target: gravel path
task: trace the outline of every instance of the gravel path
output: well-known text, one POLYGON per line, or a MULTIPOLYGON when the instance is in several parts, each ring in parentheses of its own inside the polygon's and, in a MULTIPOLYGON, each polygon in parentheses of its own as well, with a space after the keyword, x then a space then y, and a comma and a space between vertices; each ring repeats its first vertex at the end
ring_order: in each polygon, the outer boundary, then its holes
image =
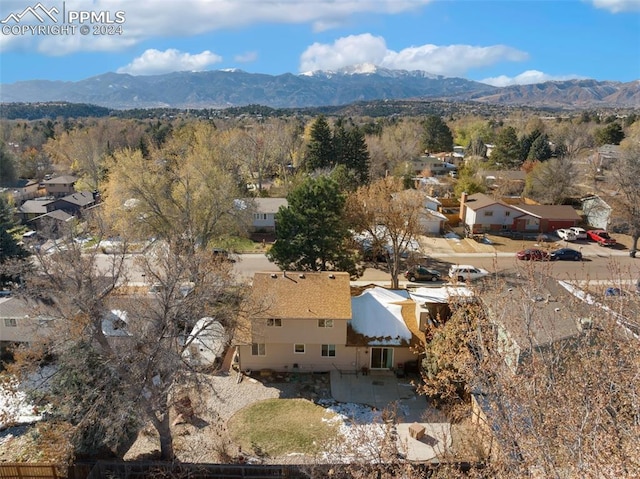
MULTIPOLYGON (((238 375, 234 373, 204 377, 200 395, 189 395, 193 405, 195 417, 191 423, 178 424, 174 426, 174 447, 178 459, 185 462, 218 463, 243 454, 229 439, 226 424, 229 419, 240 410, 258 401, 275 398, 285 398, 304 397, 312 399, 330 398, 328 376, 312 376, 302 381, 283 381, 275 383, 264 383, 254 378, 245 376, 238 382, 238 375)), ((159 447, 157 437, 152 428, 146 428, 140 433, 136 442, 124 458, 128 460, 153 459, 159 447)))

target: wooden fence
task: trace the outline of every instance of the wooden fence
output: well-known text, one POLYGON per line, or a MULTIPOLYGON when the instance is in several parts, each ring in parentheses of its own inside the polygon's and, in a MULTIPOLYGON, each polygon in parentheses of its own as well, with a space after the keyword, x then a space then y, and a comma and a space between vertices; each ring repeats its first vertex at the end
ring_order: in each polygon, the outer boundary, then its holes
POLYGON ((50 479, 57 479, 62 476, 58 473, 57 465, 44 463, 0 463, 0 479, 41 479, 45 478, 50 479))

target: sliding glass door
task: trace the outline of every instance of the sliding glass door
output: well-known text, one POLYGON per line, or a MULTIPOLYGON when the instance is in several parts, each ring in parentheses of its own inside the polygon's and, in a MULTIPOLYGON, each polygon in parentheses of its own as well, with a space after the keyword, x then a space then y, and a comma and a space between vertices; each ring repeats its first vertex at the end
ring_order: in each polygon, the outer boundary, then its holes
POLYGON ((371 350, 371 369, 391 369, 393 366, 393 348, 388 348, 373 347, 371 350))

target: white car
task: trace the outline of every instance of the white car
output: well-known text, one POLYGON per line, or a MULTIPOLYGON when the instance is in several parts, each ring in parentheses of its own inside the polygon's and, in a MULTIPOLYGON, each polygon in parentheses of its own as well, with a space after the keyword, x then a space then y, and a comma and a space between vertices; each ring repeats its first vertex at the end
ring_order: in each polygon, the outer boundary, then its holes
POLYGON ((573 230, 569 229, 557 229, 556 234, 562 239, 568 241, 574 241, 578 238, 576 234, 573 230))
POLYGON ((471 265, 452 265, 449 270, 449 276, 451 280, 456 281, 470 281, 482 278, 490 274, 488 271, 471 265))
POLYGON ((587 239, 587 233, 585 229, 578 227, 570 227, 572 228, 568 228, 575 234, 576 238, 576 239, 585 240, 587 239))

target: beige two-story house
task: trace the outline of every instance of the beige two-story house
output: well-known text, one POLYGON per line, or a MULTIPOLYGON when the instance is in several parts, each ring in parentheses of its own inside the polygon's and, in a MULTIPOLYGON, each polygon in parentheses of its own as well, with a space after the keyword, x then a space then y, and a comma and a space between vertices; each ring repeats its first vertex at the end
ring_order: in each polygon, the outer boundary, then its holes
POLYGON ((238 365, 242 371, 269 369, 276 371, 328 371, 334 368, 350 368, 353 358, 346 345, 347 325, 352 316, 349 273, 340 272, 259 272, 254 275, 251 297, 252 311, 247 337, 236 342, 238 365))
POLYGON ((271 370, 275 371, 324 372, 335 370, 350 372, 403 369, 406 362, 416 362, 415 348, 420 342, 415 313, 415 304, 406 291, 396 291, 378 287, 369 288, 362 291, 352 291, 348 272, 264 272, 255 274, 252 291, 252 309, 248 325, 243 334, 237 334, 234 343, 236 347, 235 364, 242 371, 271 370))

